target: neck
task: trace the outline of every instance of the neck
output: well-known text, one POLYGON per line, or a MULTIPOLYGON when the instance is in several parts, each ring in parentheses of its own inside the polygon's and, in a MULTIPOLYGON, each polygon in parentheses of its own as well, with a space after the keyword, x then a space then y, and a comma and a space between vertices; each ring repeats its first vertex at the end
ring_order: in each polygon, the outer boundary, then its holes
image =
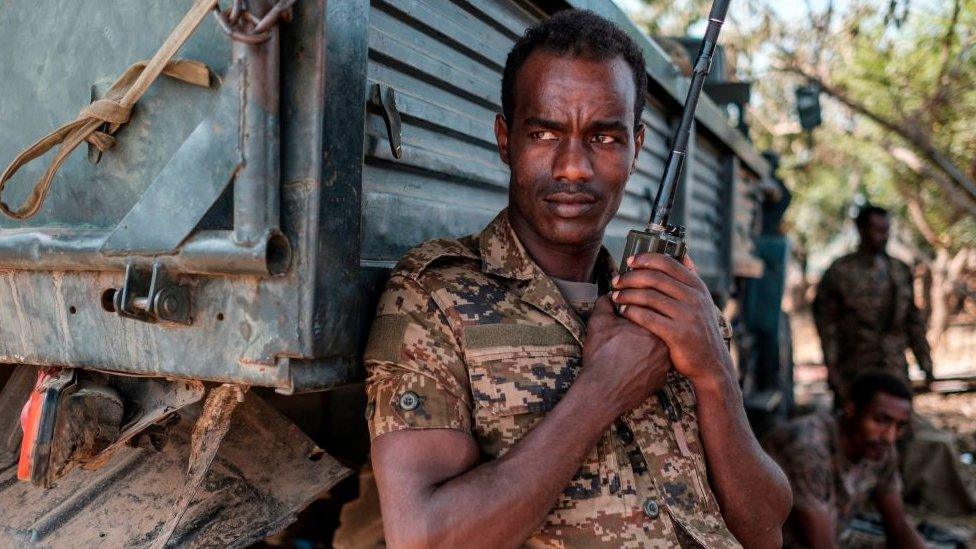
POLYGON ((601 240, 579 244, 568 245, 550 242, 538 234, 529 223, 517 215, 510 215, 509 220, 514 231, 528 254, 545 273, 552 277, 570 281, 583 282, 591 282, 593 279, 595 264, 601 248, 601 240))
POLYGON ((840 422, 839 434, 838 438, 841 451, 842 451, 850 463, 857 463, 860 459, 860 454, 856 450, 853 439, 846 426, 847 422, 842 420, 840 422))
POLYGON ((864 254, 872 256, 880 255, 884 253, 884 249, 875 249, 866 245, 862 243, 859 246, 859 251, 864 254))

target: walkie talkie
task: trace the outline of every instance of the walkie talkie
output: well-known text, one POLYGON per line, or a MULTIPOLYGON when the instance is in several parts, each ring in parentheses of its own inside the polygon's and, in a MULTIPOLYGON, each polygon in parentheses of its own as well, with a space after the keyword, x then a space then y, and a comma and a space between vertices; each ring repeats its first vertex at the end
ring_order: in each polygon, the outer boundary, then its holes
POLYGON ((645 230, 633 230, 629 232, 620 268, 621 274, 629 270, 627 259, 638 254, 648 252, 663 253, 680 261, 686 253, 685 228, 679 225, 670 225, 669 220, 677 186, 686 156, 696 109, 703 86, 710 69, 719 34, 727 13, 730 0, 715 0, 710 11, 708 25, 698 53, 680 122, 661 182, 653 203, 651 216, 645 230))

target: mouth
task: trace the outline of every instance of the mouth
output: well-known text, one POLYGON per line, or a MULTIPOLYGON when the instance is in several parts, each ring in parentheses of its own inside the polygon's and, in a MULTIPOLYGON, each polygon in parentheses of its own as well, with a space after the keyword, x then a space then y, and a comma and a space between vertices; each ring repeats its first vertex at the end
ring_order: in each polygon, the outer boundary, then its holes
POLYGON ((579 193, 559 192, 546 196, 544 199, 551 213, 559 217, 566 218, 574 218, 585 214, 593 208, 597 202, 596 198, 592 195, 585 193, 579 193))
POLYGON ((867 453, 868 457, 873 460, 879 460, 886 456, 888 450, 888 446, 884 444, 879 443, 875 443, 868 446, 867 453))

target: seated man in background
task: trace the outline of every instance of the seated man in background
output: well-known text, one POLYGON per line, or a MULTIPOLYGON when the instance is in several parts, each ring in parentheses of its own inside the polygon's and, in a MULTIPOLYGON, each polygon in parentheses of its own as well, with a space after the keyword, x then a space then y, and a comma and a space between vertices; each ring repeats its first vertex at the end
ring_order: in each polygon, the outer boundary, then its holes
POLYGON ((924 548, 922 539, 909 523, 904 513, 895 443, 910 422, 912 393, 903 382, 890 374, 874 372, 860 375, 850 387, 849 398, 839 415, 814 414, 797 418, 779 427, 769 434, 764 444, 768 452, 786 472, 793 490, 794 506, 784 530, 786 547, 831 548, 840 546, 850 522, 870 499, 881 515, 889 546, 924 548))

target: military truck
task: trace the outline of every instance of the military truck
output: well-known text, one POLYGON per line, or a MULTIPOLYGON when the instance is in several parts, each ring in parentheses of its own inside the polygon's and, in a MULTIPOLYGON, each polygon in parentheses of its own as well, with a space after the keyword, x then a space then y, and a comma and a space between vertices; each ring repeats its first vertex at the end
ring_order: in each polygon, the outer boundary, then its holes
MULTIPOLYGON (((247 545, 283 528, 306 506, 366 460, 360 354, 378 295, 397 257, 423 240, 478 232, 506 203, 508 172, 496 153, 491 123, 500 106, 500 81, 506 53, 527 26, 561 9, 588 8, 614 21, 640 41, 648 63, 647 140, 617 217, 608 228, 606 245, 619 254, 627 230, 645 223, 688 83, 655 41, 645 36, 611 0, 305 0, 43 1, 11 0, 0 11, 0 163, 21 160, 5 173, 0 224, 0 482, 0 545, 247 545), (52 151, 33 159, 58 138, 67 139, 52 151), (36 140, 76 120, 21 155, 36 140)), ((755 247, 763 182, 770 178, 770 167, 721 106, 703 97, 676 212, 688 231, 689 250, 720 306, 742 301, 744 280, 763 275, 755 247)))

